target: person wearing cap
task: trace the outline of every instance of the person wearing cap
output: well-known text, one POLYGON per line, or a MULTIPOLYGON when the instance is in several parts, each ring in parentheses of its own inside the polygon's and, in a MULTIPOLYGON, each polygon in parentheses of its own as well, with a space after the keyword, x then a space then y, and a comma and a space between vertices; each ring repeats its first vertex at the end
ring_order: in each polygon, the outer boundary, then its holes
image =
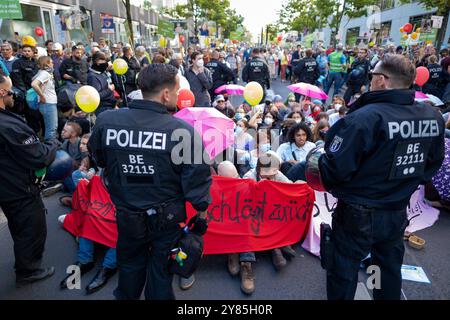
POLYGON ((87 79, 89 70, 89 66, 87 61, 83 58, 85 51, 83 46, 78 45, 72 48, 72 56, 64 60, 59 69, 63 81, 71 83, 78 83, 83 85, 87 85, 87 79))
POLYGON ((57 85, 57 86, 62 84, 62 78, 59 70, 64 60, 64 51, 63 46, 59 43, 54 43, 52 48, 52 52, 53 52, 51 56, 53 62, 54 68, 54 78, 57 85))
POLYGON ((325 93, 329 92, 334 82, 334 94, 338 94, 343 84, 344 73, 346 66, 346 57, 343 52, 343 44, 338 44, 335 52, 331 53, 328 57, 329 71, 324 89, 325 93))
POLYGON ((222 95, 218 95, 215 100, 213 104, 213 107, 226 116, 231 119, 233 119, 235 115, 235 112, 233 108, 227 105, 227 101, 226 101, 224 96, 222 95))

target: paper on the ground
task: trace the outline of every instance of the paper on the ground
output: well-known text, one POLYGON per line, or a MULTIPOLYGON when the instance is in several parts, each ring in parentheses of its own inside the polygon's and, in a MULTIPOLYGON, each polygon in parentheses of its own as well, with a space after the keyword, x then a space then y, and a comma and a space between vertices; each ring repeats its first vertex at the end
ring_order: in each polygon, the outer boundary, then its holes
POLYGON ((401 272, 403 281, 404 280, 408 280, 422 283, 426 283, 430 284, 431 283, 424 271, 422 267, 413 266, 407 265, 402 265, 401 272))

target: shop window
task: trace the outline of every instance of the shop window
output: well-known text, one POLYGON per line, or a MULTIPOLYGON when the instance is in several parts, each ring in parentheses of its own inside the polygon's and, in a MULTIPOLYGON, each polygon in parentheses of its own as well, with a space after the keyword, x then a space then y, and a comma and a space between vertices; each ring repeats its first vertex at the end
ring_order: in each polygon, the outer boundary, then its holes
POLYGON ((39 26, 42 27, 41 8, 37 6, 22 4, 21 3, 23 18, 22 20, 15 20, 3 19, 0 29, 0 39, 5 40, 20 42, 20 38, 26 35, 31 35, 35 38, 39 45, 43 45, 45 41, 43 37, 36 37, 34 33, 34 29, 39 26), (18 36, 14 34, 14 33, 18 33, 18 36))

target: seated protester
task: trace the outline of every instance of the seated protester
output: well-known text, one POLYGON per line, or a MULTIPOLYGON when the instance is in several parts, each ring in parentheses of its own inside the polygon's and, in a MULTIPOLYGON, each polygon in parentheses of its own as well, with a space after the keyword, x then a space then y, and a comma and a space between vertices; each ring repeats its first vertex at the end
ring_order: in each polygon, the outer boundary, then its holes
POLYGON ((301 103, 302 109, 302 113, 305 118, 310 117, 312 114, 312 106, 313 106, 310 100, 305 100, 301 103))
MULTIPOLYGON (((85 199, 90 197, 90 192, 87 187, 90 182, 83 180, 77 186, 74 196, 77 202, 72 205, 72 212, 67 215, 63 215, 58 218, 59 222, 63 225, 66 230, 78 237, 77 261, 73 264, 80 268, 80 276, 84 275, 94 268, 94 245, 98 242, 80 235, 87 230, 83 230, 83 226, 89 224, 86 219, 91 219, 90 215, 88 216, 82 208, 86 207, 84 204, 85 199)), ((89 295, 99 290, 106 285, 108 281, 117 271, 117 264, 116 249, 104 243, 102 244, 108 248, 104 257, 102 265, 94 277, 86 287, 86 294, 89 295)), ((91 235, 95 233, 105 234, 104 238, 111 238, 111 230, 100 225, 95 227, 95 232, 91 231, 91 235)), ((66 276, 60 283, 60 289, 68 289, 68 279, 73 277, 73 273, 66 276)), ((106 224, 115 223, 115 220, 105 218, 106 224)), ((106 188, 103 186, 104 193, 107 194, 106 188)), ((112 202, 110 203, 113 208, 112 202)))
POLYGON ((300 123, 305 121, 305 119, 302 113, 301 112, 293 111, 286 116, 286 120, 292 119, 293 120, 297 123, 300 123))
MULTIPOLYGON (((283 98, 279 95, 275 95, 273 99, 273 103, 274 105, 278 110, 279 114, 279 118, 280 120, 284 120, 289 113, 291 112, 289 108, 283 103, 283 98)), ((295 96, 294 98, 294 103, 295 101, 295 96)))
POLYGON ((247 122, 248 124, 249 119, 250 118, 246 116, 246 113, 244 109, 241 104, 236 110, 236 113, 234 118, 235 122, 239 121, 243 119, 245 119, 247 122))
POLYGON ((328 114, 330 115, 334 113, 337 113, 342 106, 346 106, 345 100, 342 97, 338 96, 334 96, 333 99, 332 104, 327 111, 328 114))
POLYGON ((278 148, 277 153, 282 161, 282 172, 285 173, 294 165, 298 163, 306 160, 306 157, 311 150, 317 146, 312 142, 311 143, 313 137, 310 128, 304 123, 300 123, 291 128, 288 135, 288 142, 283 144, 278 148))
POLYGON ((445 157, 444 161, 439 170, 433 178, 430 188, 434 189, 435 196, 431 197, 427 195, 427 187, 426 185, 425 193, 426 197, 431 203, 433 207, 439 208, 443 208, 450 211, 450 185, 448 181, 450 180, 450 139, 446 138, 445 141, 445 157))
POLYGON ((249 152, 255 148, 255 142, 253 137, 247 132, 250 128, 248 123, 246 119, 242 119, 238 121, 237 120, 235 131, 235 148, 238 152, 238 156, 241 153, 249 152))
POLYGON ((330 127, 329 123, 325 120, 320 120, 315 126, 313 130, 313 142, 317 145, 315 146, 324 145, 325 143, 326 134, 330 127))
MULTIPOLYGON (((85 179, 90 180, 95 174, 98 170, 94 159, 90 155, 87 146, 90 136, 90 134, 86 134, 81 137, 80 143, 80 147, 79 147, 82 157, 79 168, 72 173, 72 179, 75 187, 75 189, 81 179, 85 179)), ((59 199, 60 202, 63 206, 70 207, 72 206, 72 195, 68 196, 64 196, 59 199)))
MULTIPOLYGON (((280 171, 281 163, 280 159, 276 153, 272 151, 267 152, 262 154, 258 159, 256 168, 248 172, 244 177, 244 179, 251 179, 256 181, 267 180, 280 182, 287 183, 292 183, 292 181, 285 177, 280 171)), ((279 271, 288 264, 287 263, 285 256, 289 258, 295 257, 296 253, 290 245, 285 247, 279 248, 272 250, 272 261, 277 271, 279 271)))
MULTIPOLYGON (((228 254, 228 259, 227 268, 231 276, 237 276, 240 272, 241 276, 241 289, 244 293, 249 295, 253 293, 255 289, 254 281, 254 277, 252 267, 252 263, 256 262, 256 258, 254 252, 247 252, 245 253, 238 253, 228 254)), ((240 178, 235 166, 229 161, 225 161, 220 163, 218 167, 218 175, 223 177, 236 178, 240 178)))
POLYGON ((92 66, 88 75, 88 85, 92 86, 97 90, 100 96, 100 104, 95 113, 96 116, 105 111, 114 109, 116 105, 116 98, 114 97, 114 93, 115 87, 107 73, 108 68, 109 64, 104 53, 99 51, 94 54, 92 58, 93 62, 92 66))
MULTIPOLYGON (((79 168, 81 161, 85 155, 80 151, 80 147, 81 137, 82 131, 80 125, 74 122, 67 122, 62 131, 62 137, 64 141, 60 149, 66 152, 70 155, 73 160, 73 169, 75 170, 79 168)), ((71 176, 64 180, 64 185, 69 192, 72 193, 76 190, 71 176)))
POLYGON ((321 112, 317 117, 317 122, 321 121, 322 120, 327 120, 325 121, 329 122, 329 117, 331 116, 327 115, 329 114, 325 112, 321 112))
POLYGON ((330 127, 334 125, 337 121, 344 117, 349 110, 345 106, 340 108, 339 109, 338 113, 331 114, 329 117, 329 123, 330 127))
POLYGON ((269 109, 269 112, 272 116, 274 121, 271 127, 271 129, 280 129, 282 124, 283 120, 280 115, 279 111, 277 107, 273 105, 271 105, 269 109))
POLYGON ((256 168, 257 163, 260 156, 271 150, 271 140, 272 136, 271 135, 270 130, 261 130, 257 132, 256 144, 255 148, 248 152, 247 152, 240 158, 238 163, 243 165, 246 169, 244 173, 240 172, 241 176, 245 175, 249 170, 256 168))
MULTIPOLYGON (((281 145, 287 142, 288 142, 288 134, 290 129, 298 123, 302 123, 300 119, 287 119, 282 123, 281 128, 281 134, 279 138, 279 145, 281 145)), ((300 114, 298 113, 294 113, 298 115, 300 114)))
POLYGON ((217 95, 215 100, 213 104, 213 107, 226 116, 231 119, 233 119, 235 115, 235 112, 233 108, 227 105, 226 101, 223 95, 217 95))

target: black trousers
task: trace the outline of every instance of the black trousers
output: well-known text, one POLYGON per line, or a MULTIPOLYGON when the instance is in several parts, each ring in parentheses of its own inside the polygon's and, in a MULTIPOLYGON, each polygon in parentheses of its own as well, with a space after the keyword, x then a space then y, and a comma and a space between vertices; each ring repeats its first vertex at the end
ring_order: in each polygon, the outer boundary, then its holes
POLYGON ((158 230, 156 216, 154 215, 150 217, 145 213, 140 214, 118 211, 116 216, 118 229, 117 256, 117 260, 119 271, 119 277, 118 286, 114 293, 115 297, 120 300, 139 300, 145 285, 145 300, 174 300, 175 298, 172 286, 173 274, 168 273, 168 260, 170 251, 174 246, 182 230, 178 224, 170 226, 162 230, 158 230))
POLYGON ((40 268, 44 250, 47 232, 46 219, 46 210, 39 193, 37 186, 35 191, 26 198, 14 201, 0 203, 8 222, 9 229, 14 242, 15 266, 16 275, 25 277, 30 275, 35 271, 40 268))
POLYGON ((408 223, 406 209, 398 210, 381 210, 367 209, 354 205, 349 205, 339 201, 333 216, 332 239, 335 248, 333 262, 327 273, 327 294, 329 300, 353 300, 356 292, 360 262, 371 252, 371 265, 378 266, 381 272, 380 288, 373 290, 374 300, 399 300, 401 296, 401 267, 404 255, 403 235, 408 223))

